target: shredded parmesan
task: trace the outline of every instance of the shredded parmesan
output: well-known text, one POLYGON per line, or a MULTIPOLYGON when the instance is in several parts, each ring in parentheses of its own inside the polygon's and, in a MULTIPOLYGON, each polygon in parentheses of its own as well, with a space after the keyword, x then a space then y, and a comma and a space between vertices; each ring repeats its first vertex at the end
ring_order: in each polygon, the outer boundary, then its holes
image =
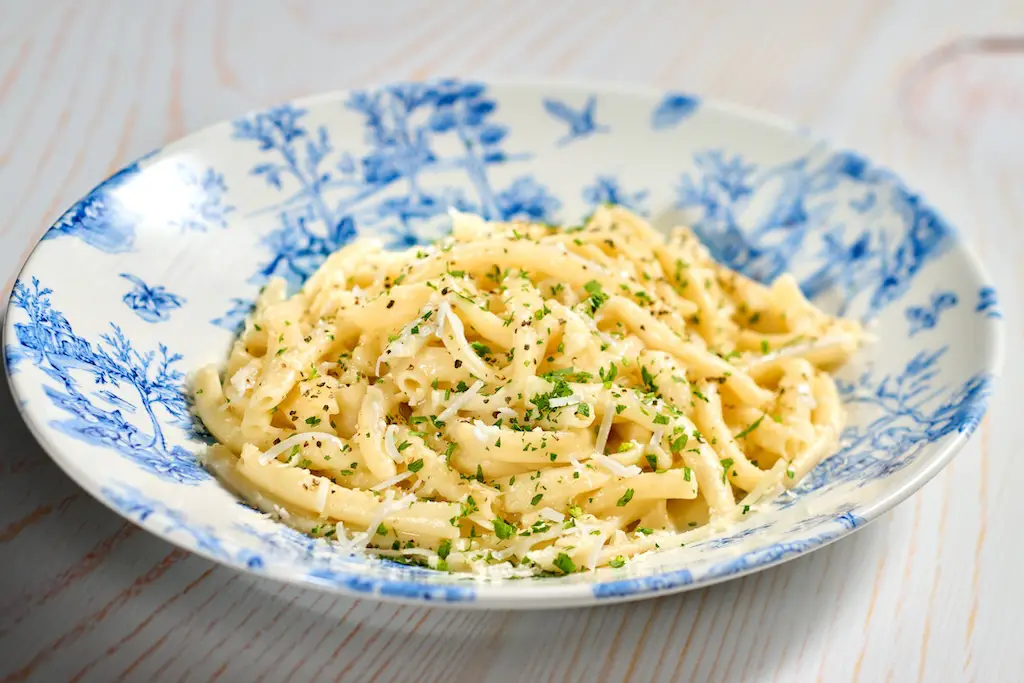
POLYGON ((504 418, 513 418, 517 419, 520 417, 516 411, 506 407, 500 407, 495 410, 499 417, 504 418))
POLYGON ((553 408, 576 405, 582 402, 583 398, 575 394, 565 397, 557 397, 549 399, 549 405, 553 408))
POLYGON ((283 440, 260 455, 258 459, 261 464, 267 464, 278 457, 283 452, 290 449, 297 444, 308 445, 309 442, 319 440, 331 442, 340 449, 344 449, 345 443, 336 435, 323 432, 311 431, 295 434, 283 440))
POLYGON ((653 430, 648 446, 649 449, 653 449, 659 446, 662 440, 664 433, 664 429, 662 426, 658 426, 653 430))
POLYGON ((407 509, 417 499, 413 496, 408 494, 397 500, 393 499, 393 491, 389 490, 385 493, 385 497, 377 507, 365 533, 352 538, 352 547, 365 548, 373 538, 381 524, 387 516, 401 510, 407 509))
POLYGON ((473 434, 476 439, 482 443, 488 444, 495 439, 496 435, 500 434, 500 428, 493 425, 488 425, 479 420, 474 420, 473 425, 473 434))
POLYGON ((813 409, 817 406, 817 402, 814 397, 809 385, 806 383, 799 383, 796 388, 798 394, 801 401, 811 409, 813 409))
POLYGON ((386 451, 390 458, 397 463, 398 462, 402 462, 403 457, 397 447, 396 442, 396 436, 398 429, 397 425, 393 424, 387 427, 385 431, 384 441, 386 451))
POLYGON ((599 536, 591 537, 594 539, 593 546, 590 552, 587 563, 587 568, 592 571, 596 569, 601 551, 608 539, 608 535, 603 532, 599 536))
POLYGON ((256 384, 256 378, 259 374, 260 362, 254 359, 234 373, 230 380, 231 385, 240 396, 244 395, 256 384))
POLYGON ((380 376, 381 365, 387 361, 388 357, 400 357, 414 354, 422 346, 422 342, 429 336, 434 334, 434 326, 426 323, 423 317, 430 311, 435 310, 428 305, 421 310, 419 317, 405 326, 397 338, 389 342, 377 359, 375 366, 375 375, 380 376), (414 334, 412 330, 418 328, 418 332, 414 334), (415 345, 410 344, 415 341, 415 345))
POLYGON ((606 403, 602 421, 597 436, 595 444, 595 452, 603 455, 612 424, 614 416, 614 409, 610 401, 606 403))
POLYGON ((599 453, 595 453, 590 456, 593 461, 601 465, 615 476, 627 478, 639 475, 642 471, 640 467, 633 465, 627 466, 623 465, 610 457, 599 453))
POLYGON ((563 522, 565 518, 565 515, 549 507, 539 509, 537 515, 549 521, 557 523, 563 522))
POLYGON ((322 517, 325 513, 326 507, 330 490, 330 484, 329 480, 323 477, 317 477, 318 490, 317 491, 317 509, 322 517))
POLYGON ((452 310, 450 304, 446 299, 442 299, 439 304, 437 310, 438 319, 436 333, 439 338, 443 338, 445 322, 450 315, 452 315, 452 310))
MULTIPOLYGON (((480 390, 484 387, 484 382, 478 379, 468 390, 454 397, 442 413, 437 417, 438 421, 445 422, 457 414, 460 409, 475 397, 480 390)), ((453 321, 458 318, 453 316, 453 321)))
POLYGON ((373 486, 371 486, 369 490, 374 491, 378 491, 386 489, 403 481, 409 478, 414 474, 410 471, 405 471, 385 479, 373 486))

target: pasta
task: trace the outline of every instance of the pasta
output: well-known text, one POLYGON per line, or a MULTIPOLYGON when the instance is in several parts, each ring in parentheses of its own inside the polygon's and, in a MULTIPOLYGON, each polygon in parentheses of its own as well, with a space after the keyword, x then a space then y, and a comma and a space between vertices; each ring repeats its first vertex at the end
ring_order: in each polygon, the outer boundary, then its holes
POLYGON ((193 381, 196 412, 219 443, 206 454, 206 463, 225 483, 255 506, 306 532, 332 540, 345 550, 364 550, 437 569, 500 576, 567 573, 624 564, 636 555, 684 544, 754 513, 761 502, 794 485, 835 447, 844 419, 831 371, 847 360, 864 338, 858 323, 826 315, 806 300, 789 274, 765 286, 717 264, 690 231, 679 227, 666 238, 623 207, 598 207, 584 225, 566 228, 526 223, 491 223, 453 210, 453 234, 433 246, 392 253, 365 238, 332 254, 295 296, 287 297, 283 281, 270 281, 231 351, 224 372, 212 365, 199 370, 193 381))

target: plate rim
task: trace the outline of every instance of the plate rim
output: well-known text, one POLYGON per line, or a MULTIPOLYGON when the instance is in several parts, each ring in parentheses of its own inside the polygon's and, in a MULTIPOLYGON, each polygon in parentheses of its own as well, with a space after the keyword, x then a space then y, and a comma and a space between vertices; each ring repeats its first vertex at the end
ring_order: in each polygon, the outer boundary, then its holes
MULTIPOLYGON (((404 604, 427 604, 452 608, 532 610, 609 605, 681 593, 736 579, 804 557, 863 528, 917 492, 947 466, 973 435, 974 429, 953 434, 915 473, 883 497, 868 498, 856 513, 860 521, 853 527, 836 528, 835 533, 806 538, 804 549, 753 565, 726 575, 663 582, 648 588, 638 587, 629 592, 598 597, 595 589, 625 582, 651 581, 681 573, 685 567, 602 581, 472 581, 433 584, 381 576, 370 578, 376 590, 362 591, 334 582, 320 582, 309 576, 269 570, 256 571, 237 560, 219 557, 164 530, 152 517, 140 521, 123 514, 102 492, 99 482, 82 469, 46 436, 46 421, 38 418, 20 401, 19 380, 8 370, 7 347, 12 340, 13 325, 10 321, 14 306, 12 289, 6 302, 0 348, 7 380, 21 418, 44 452, 72 481, 121 518, 176 547, 236 571, 305 588, 354 597, 404 604), (382 594, 379 589, 391 584, 424 586, 420 594, 382 594), (447 588, 469 587, 473 596, 465 600, 431 597, 447 588)), ((383 88, 399 83, 452 81, 481 83, 491 88, 588 92, 600 95, 620 95, 654 101, 671 93, 694 97, 704 109, 819 143, 825 151, 836 152, 849 149, 801 124, 763 109, 682 90, 613 80, 504 78, 466 78, 445 76, 427 79, 398 80, 318 92, 256 108, 197 128, 136 158, 103 179, 63 211, 39 237, 16 273, 14 282, 21 282, 30 273, 46 234, 103 183, 144 160, 230 125, 233 120, 287 104, 305 108, 340 100, 353 91, 383 88)), ((998 391, 1005 364, 1005 323, 999 319, 986 321, 977 358, 990 379, 988 395, 973 399, 972 404, 980 408, 978 426, 998 391)), ((970 240, 924 196, 921 201, 950 229, 955 251, 960 253, 973 284, 998 290, 970 240)), ((875 162, 870 156, 862 155, 875 168, 891 173, 893 182, 909 190, 905 176, 875 162)), ((363 572, 342 570, 338 576, 356 578, 367 576, 363 572)), ((736 557, 765 546, 737 550, 736 557)))

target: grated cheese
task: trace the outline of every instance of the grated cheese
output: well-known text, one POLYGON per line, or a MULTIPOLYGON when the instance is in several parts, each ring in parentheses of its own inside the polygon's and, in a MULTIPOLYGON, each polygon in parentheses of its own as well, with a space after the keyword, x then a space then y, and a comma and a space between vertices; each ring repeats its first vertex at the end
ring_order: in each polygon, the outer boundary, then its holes
POLYGON ((230 382, 238 395, 242 396, 255 386, 256 378, 259 374, 260 362, 254 359, 241 368, 231 377, 230 382))
POLYGON ((392 424, 386 428, 384 437, 385 449, 389 457, 396 462, 400 462, 404 459, 397 447, 395 440, 398 429, 397 425, 392 424))
POLYGON ((549 507, 538 509, 538 516, 552 522, 559 523, 563 522, 565 518, 565 515, 549 507))
POLYGON ((448 317, 452 315, 452 310, 448 300, 442 299, 437 309, 438 320, 436 333, 439 338, 443 338, 445 323, 448 317))
POLYGON ((664 434, 664 427, 658 425, 653 431, 650 440, 648 444, 648 448, 651 449, 655 448, 660 445, 664 434))
POLYGON ((261 454, 258 459, 261 464, 265 465, 275 459, 283 452, 302 442, 306 445, 312 441, 319 440, 331 442, 340 449, 344 448, 345 444, 340 438, 335 435, 324 432, 312 431, 300 433, 290 436, 261 454))
POLYGON ((642 471, 640 467, 634 465, 626 466, 607 456, 599 453, 594 453, 591 457, 593 461, 601 465, 615 476, 627 478, 633 477, 639 475, 642 471))
POLYGON ((410 471, 404 471, 386 479, 373 486, 371 486, 369 490, 376 491, 387 489, 396 484, 409 478, 414 474, 410 471))
POLYGON ((317 505, 317 509, 322 517, 325 513, 326 507, 330 490, 330 481, 323 477, 317 477, 318 490, 317 505))
POLYGON ((457 414, 460 409, 475 397, 480 390, 484 387, 484 382, 478 379, 467 391, 455 396, 442 413, 437 417, 438 421, 445 422, 457 414))
POLYGON ((566 397, 557 397, 549 399, 549 405, 553 408, 576 405, 582 402, 583 398, 577 394, 573 394, 566 397))
POLYGON ((595 570, 600 556, 601 551, 608 539, 608 534, 602 533, 601 535, 594 537, 593 547, 587 561, 587 568, 593 571, 595 570))
POLYGON ((606 446, 614 415, 614 409, 611 404, 611 400, 606 403, 602 420, 595 443, 595 452, 603 454, 606 446))
POLYGON ((473 436, 479 441, 486 444, 494 440, 495 435, 500 434, 500 428, 493 425, 488 425, 480 420, 474 420, 473 425, 473 436))

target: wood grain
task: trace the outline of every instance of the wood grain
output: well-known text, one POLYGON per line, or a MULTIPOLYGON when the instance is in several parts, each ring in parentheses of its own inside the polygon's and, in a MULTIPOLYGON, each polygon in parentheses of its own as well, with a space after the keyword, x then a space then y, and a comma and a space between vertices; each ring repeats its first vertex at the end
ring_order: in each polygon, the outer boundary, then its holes
MULTIPOLYGON (((1021 3, 934 3, 927 0, 744 3, 567 1, 435 2, 203 1, 57 0, 23 3, 7 0, 0 35, 0 277, 6 289, 42 231, 74 200, 125 162, 186 132, 253 108, 316 91, 438 75, 604 79, 679 88, 762 108, 789 117, 899 170, 969 236, 996 280, 1013 342, 1024 332, 1017 312, 1024 300, 1024 199, 1024 53, 1004 38, 1024 23, 1021 3), (970 41, 1000 35, 1005 49, 987 52, 970 41)), ((0 392, 0 681, 507 681, 1012 681, 1024 667, 1014 625, 1024 598, 1017 555, 1024 475, 1014 461, 1023 434, 1014 389, 1024 383, 1024 368, 1012 358, 983 429, 945 471, 909 501, 853 537, 771 571, 688 594, 645 603, 541 614, 454 612, 382 605, 299 590, 217 567, 124 524, 78 489, 43 454, 21 421, 5 384, 0 392)))

